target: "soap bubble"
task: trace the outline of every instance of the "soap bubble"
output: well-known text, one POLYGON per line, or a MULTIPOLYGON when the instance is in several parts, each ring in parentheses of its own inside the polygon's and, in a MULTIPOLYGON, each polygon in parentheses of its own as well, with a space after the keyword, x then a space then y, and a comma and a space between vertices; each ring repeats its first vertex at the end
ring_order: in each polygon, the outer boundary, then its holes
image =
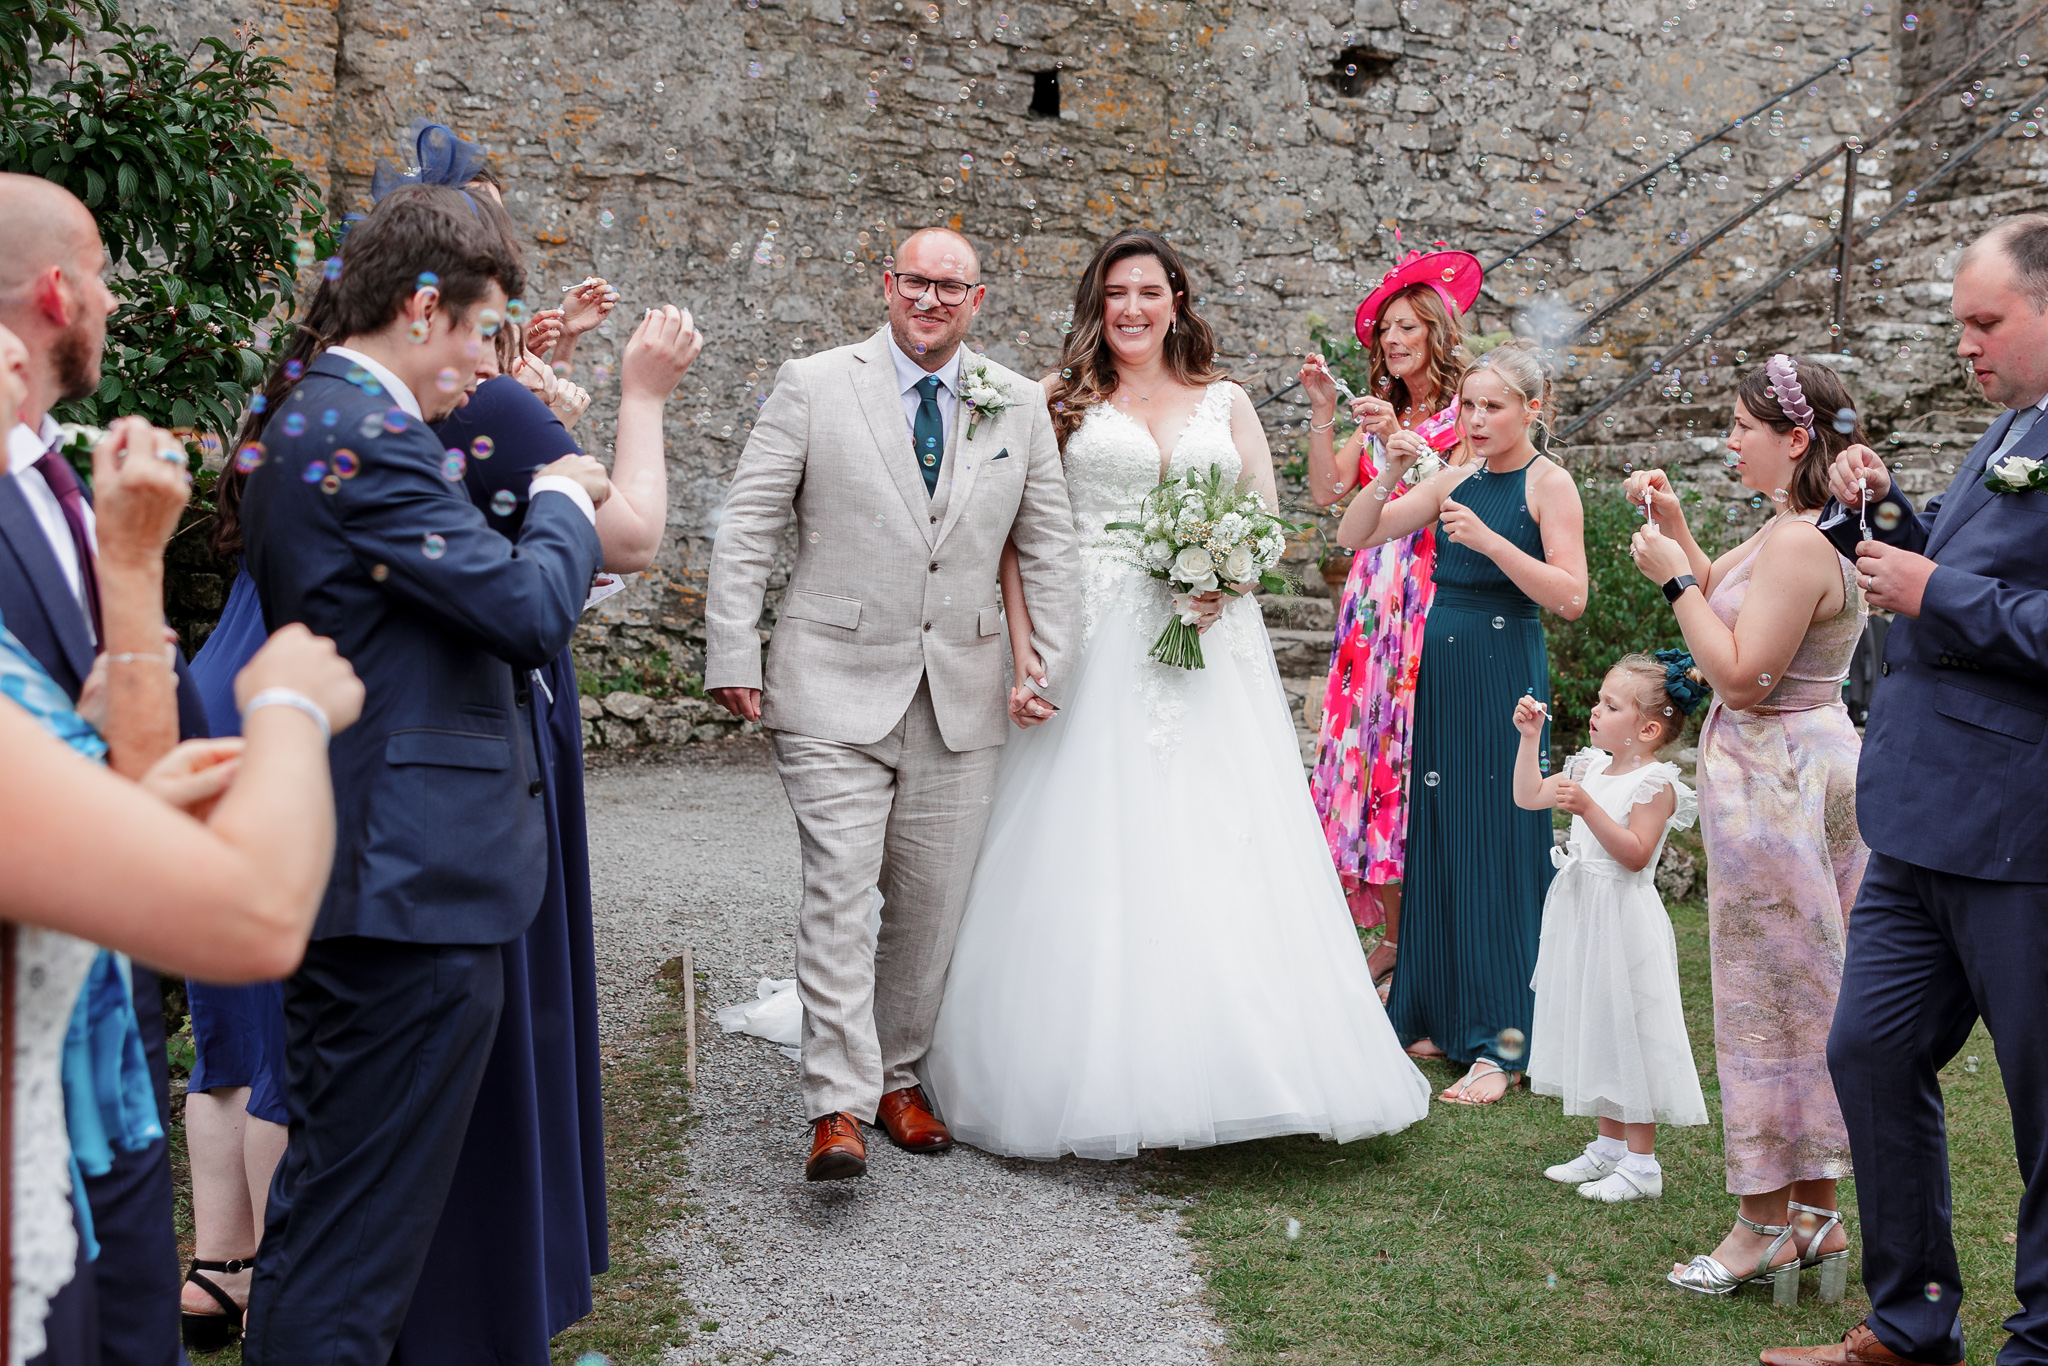
POLYGON ((323 411, 320 417, 322 427, 332 428, 336 426, 339 420, 339 413, 337 409, 330 408, 323 411))
MULTIPOLYGON (((1925 1298, 1929 1303, 1941 1301, 1943 1295, 1942 1287, 1936 1282, 1930 1281, 1925 1286, 1923 1292, 1925 1298)), ((1912 21, 1915 17, 1909 15, 1907 20, 1912 21)), ((1909 21, 1908 27, 1912 26, 1909 21)))
POLYGON ((598 225, 604 229, 609 229, 614 226, 616 219, 613 212, 607 209, 601 211, 598 216, 598 225))
POLYGON ((490 503, 490 511, 501 517, 510 516, 517 507, 517 497, 510 489, 501 489, 494 494, 490 503))
POLYGON ((319 484, 327 474, 327 466, 322 460, 312 460, 302 470, 302 480, 309 484, 319 484))
POLYGON ((253 472, 263 461, 267 452, 261 443, 250 443, 243 446, 238 450, 235 462, 237 470, 245 474, 253 472))
POLYGON ((1424 776, 1424 782, 1427 787, 1434 788, 1439 785, 1440 777, 1436 771, 1427 771, 1424 776))
POLYGON ((493 439, 487 435, 480 435, 471 444, 471 455, 476 459, 482 460, 491 458, 495 451, 495 445, 493 439))
POLYGON ((302 377, 304 369, 303 362, 294 359, 286 362, 283 368, 284 375, 288 381, 296 382, 302 377))
POLYGON ((1771 686, 1774 680, 1772 675, 1767 672, 1758 674, 1757 681, 1759 686, 1767 687, 1771 686))
POLYGON ((292 412, 284 417, 282 421, 282 429, 288 436, 298 436, 305 430, 306 422, 304 415, 298 412, 292 412))
POLYGON ((1494 616, 1491 621, 1492 628, 1498 630, 1504 629, 1506 623, 1504 617, 1500 616, 1494 616))
MULTIPOLYGON (((1909 33, 1915 31, 1919 25, 1919 18, 1917 14, 1909 13, 1901 21, 1902 28, 1909 33)), ((1938 1292, 1929 1295, 1930 1299, 1938 1298, 1938 1292)), ((1930 1284, 1930 1292, 1935 1288, 1930 1284)))
POLYGON ((431 271, 423 271, 416 277, 416 289, 420 290, 433 289, 438 289, 440 282, 438 275, 431 271))
POLYGON ((406 429, 409 415, 401 408, 394 407, 389 409, 382 415, 381 424, 385 431, 394 434, 403 433, 406 429))
POLYGON ((1289 1241, 1298 1240, 1301 1234, 1301 1225, 1298 1219, 1289 1217, 1286 1224, 1286 1236, 1289 1241))
POLYGON ((1456 276, 1456 272, 1454 268, 1446 267, 1442 272, 1442 279, 1447 283, 1454 281, 1456 276))
POLYGON ((423 538, 422 547, 422 555, 429 560, 437 560, 443 557, 446 551, 446 540, 440 533, 429 533, 423 538))
POLYGON ((466 461, 460 449, 449 448, 445 453, 441 466, 441 473, 444 479, 453 482, 461 480, 466 470, 466 461))
POLYGON ((1853 408, 1844 407, 1837 410, 1834 416, 1833 423, 1834 429, 1839 433, 1846 435, 1853 433, 1857 420, 1857 414, 1853 408))
POLYGON ((452 394, 462 387, 462 380, 458 373, 451 367, 444 367, 438 374, 436 378, 436 386, 443 394, 452 394))
POLYGON ((505 314, 507 322, 516 325, 523 323, 526 319, 528 311, 522 299, 515 298, 508 301, 505 314))
POLYGON ((495 336, 502 326, 503 320, 495 310, 487 308, 480 311, 477 321, 479 334, 486 337, 495 336))
POLYGON ((1497 1050, 1505 1061, 1513 1062, 1521 1058, 1526 1049, 1526 1037, 1525 1032, 1513 1026, 1501 1030, 1496 1040, 1497 1050))
POLYGON ((348 448, 339 448, 332 453, 332 471, 341 478, 346 479, 354 477, 360 469, 360 463, 356 454, 348 448))
POLYGON ((363 415, 358 425, 359 435, 365 440, 373 440, 383 434, 384 426, 382 414, 371 412, 363 415))
POLYGON ((259 392, 252 395, 249 404, 250 411, 254 414, 260 415, 268 408, 268 401, 267 396, 259 392))
POLYGON ((612 1359, 598 1352, 590 1352, 582 1355, 577 1358, 575 1366, 613 1366, 612 1359))
POLYGON ((971 170, 974 162, 973 156, 968 153, 963 153, 959 159, 959 165, 962 170, 971 170))
POLYGON ((344 266, 343 260, 338 255, 328 258, 323 264, 322 275, 327 282, 334 282, 339 280, 343 272, 344 266))
POLYGON ((370 573, 373 581, 381 583, 388 577, 388 567, 381 562, 372 566, 370 573))
POLYGON ((332 495, 338 491, 341 481, 337 475, 329 472, 320 482, 320 488, 324 494, 332 495))

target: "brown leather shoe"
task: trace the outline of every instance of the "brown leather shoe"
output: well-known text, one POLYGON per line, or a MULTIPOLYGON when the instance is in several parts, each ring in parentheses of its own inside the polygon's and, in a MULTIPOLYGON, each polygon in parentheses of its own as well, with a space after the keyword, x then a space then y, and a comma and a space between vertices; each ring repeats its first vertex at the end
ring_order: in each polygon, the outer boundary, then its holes
MULTIPOLYGON (((1850 1329, 1841 1342, 1814 1346, 1767 1349, 1760 1354, 1761 1366, 1922 1366, 1886 1347, 1863 1322, 1850 1329)), ((1952 1366, 1964 1366, 1960 1361, 1952 1366)))
POLYGON ((933 1113, 919 1086, 890 1091, 881 1098, 878 1108, 878 1120, 898 1147, 916 1153, 939 1153, 949 1150, 954 1141, 950 1133, 933 1113))
POLYGON ((860 1132, 860 1122, 847 1112, 835 1112, 815 1121, 813 1143, 805 1173, 808 1181, 842 1180, 864 1176, 867 1169, 865 1144, 860 1132))

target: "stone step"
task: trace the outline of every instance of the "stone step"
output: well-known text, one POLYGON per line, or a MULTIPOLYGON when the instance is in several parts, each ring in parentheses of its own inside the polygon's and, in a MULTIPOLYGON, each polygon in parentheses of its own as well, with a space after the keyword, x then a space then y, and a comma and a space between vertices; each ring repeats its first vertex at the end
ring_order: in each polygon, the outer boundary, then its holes
POLYGON ((1335 622, 1335 604, 1329 598, 1274 594, 1258 596, 1265 623, 1269 629, 1333 631, 1335 622))
POLYGON ((1308 678, 1328 671, 1332 642, 1332 630, 1283 629, 1268 629, 1279 671, 1284 678, 1308 678))

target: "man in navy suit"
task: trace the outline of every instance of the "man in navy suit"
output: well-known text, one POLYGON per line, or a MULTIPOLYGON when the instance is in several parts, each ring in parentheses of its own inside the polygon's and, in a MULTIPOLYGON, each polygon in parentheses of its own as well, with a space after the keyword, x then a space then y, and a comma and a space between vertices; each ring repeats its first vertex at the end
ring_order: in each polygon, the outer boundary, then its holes
POLYGON ((1765 1351, 1765 1366, 1963 1362, 1940 1072, 1981 1017, 1992 1034, 2008 1098, 2022 1179, 2015 1289, 2021 1309, 2009 1319, 2001 1366, 2048 1364, 2048 744, 2048 491, 1986 484, 1987 475, 2048 457, 2048 218, 2029 215, 2002 222, 1963 252, 1953 284, 1952 312, 1963 328, 1958 350, 1991 401, 2008 409, 1972 451, 1946 492, 1915 514, 1873 452, 1857 446, 1839 456, 1832 476, 1836 498, 1854 516, 1867 497, 1871 538, 1858 545, 1857 574, 1872 606, 1894 611, 1858 771, 1857 819, 1872 854, 1850 921, 1847 958, 1827 1054, 1853 1149, 1870 1314, 1837 1345, 1765 1351))
POLYGON ((544 893, 547 845, 531 720, 531 672, 566 646, 602 558, 593 507, 610 489, 601 464, 573 454, 540 470, 517 543, 490 529, 464 489, 464 463, 489 452, 444 451, 429 426, 460 404, 522 271, 462 192, 429 185, 394 190, 344 239, 340 279, 327 283, 337 335, 288 394, 272 402, 260 445, 235 457, 250 472, 242 504, 247 562, 271 630, 293 621, 331 634, 367 685, 364 715, 331 749, 338 832, 333 874, 303 967, 286 983, 288 1148, 275 1177, 253 1284, 244 1359, 252 1366, 383 1366, 389 1359, 445 1200, 504 998, 501 947, 527 929, 544 893))
MULTIPOLYGON (((117 303, 100 276, 107 258, 91 213, 66 190, 40 178, 0 173, 0 322, 21 337, 30 354, 28 397, 18 423, 7 414, 5 474, 0 474, 0 619, 75 703, 100 653, 92 498, 55 448, 59 431, 48 410, 56 403, 86 397, 98 389, 106 319, 117 303)), ((178 1346, 178 1265, 167 1142, 160 1137, 134 1153, 115 1148, 112 1168, 84 1180, 100 1254, 60 1294, 53 1307, 45 1360, 52 1366, 171 1366, 182 1358, 178 1346)), ((159 978, 146 965, 132 965, 132 997, 162 1121, 167 1129, 167 1065, 159 978)), ((205 735, 204 711, 180 657, 177 663, 179 739, 205 735)))

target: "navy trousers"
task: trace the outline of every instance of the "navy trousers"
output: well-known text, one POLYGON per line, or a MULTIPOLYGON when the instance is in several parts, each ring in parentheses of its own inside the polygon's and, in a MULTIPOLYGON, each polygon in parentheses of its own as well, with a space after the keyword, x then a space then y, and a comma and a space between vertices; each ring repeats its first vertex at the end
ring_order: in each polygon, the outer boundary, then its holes
POLYGON ((253 1283, 243 1361, 249 1366, 384 1366, 390 1358, 445 1202, 497 1027, 504 991, 501 945, 427 945, 349 937, 315 941, 284 989, 287 1047, 288 1148, 275 1176, 253 1283))
POLYGON ((1872 1330, 1893 1352, 1929 1364, 1963 1361, 1960 1275, 1951 1235, 1951 1200, 1943 1102, 1937 1072, 1959 1051, 1980 1015, 1991 1033, 2014 1123, 2016 1156, 2025 1187, 2019 1210, 2015 1290, 2021 1309, 2004 1324, 2012 1335, 1999 1354, 2000 1366, 2048 1366, 2048 984, 2048 884, 1987 881, 1941 873, 1873 852, 1850 923, 1846 964, 1827 1054, 1851 1142, 1872 1330))

